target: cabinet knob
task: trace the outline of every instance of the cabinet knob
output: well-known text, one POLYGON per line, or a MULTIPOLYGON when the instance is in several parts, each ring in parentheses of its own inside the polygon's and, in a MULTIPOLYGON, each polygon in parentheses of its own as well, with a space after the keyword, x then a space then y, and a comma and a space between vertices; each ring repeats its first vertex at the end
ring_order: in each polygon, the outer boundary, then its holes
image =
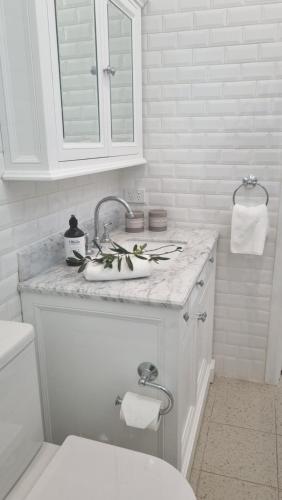
POLYGON ((110 66, 109 64, 103 71, 109 75, 114 76, 115 76, 116 72, 116 69, 115 68, 110 66))
POLYGON ((203 287, 205 283, 204 284, 204 280, 201 280, 196 283, 196 284, 200 286, 201 287, 203 287))
POLYGON ((90 72, 92 75, 97 75, 97 70, 96 66, 92 66, 90 72))
POLYGON ((186 313, 184 313, 183 317, 186 323, 187 321, 188 323, 189 317, 189 315, 187 311, 186 313))
POLYGON ((212 258, 209 258, 209 262, 214 263, 214 257, 210 257, 212 258))
POLYGON ((198 320, 203 321, 201 322, 205 322, 207 318, 207 313, 205 312, 201 313, 196 314, 195 318, 198 320))

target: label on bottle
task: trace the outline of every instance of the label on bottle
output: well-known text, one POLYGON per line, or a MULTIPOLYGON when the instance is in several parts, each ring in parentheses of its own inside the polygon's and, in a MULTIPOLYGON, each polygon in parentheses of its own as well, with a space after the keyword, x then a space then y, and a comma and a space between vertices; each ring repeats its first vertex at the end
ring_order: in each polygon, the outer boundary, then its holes
POLYGON ((84 257, 85 257, 86 253, 86 247, 85 236, 81 236, 83 237, 78 237, 70 238, 66 237, 64 238, 65 250, 66 258, 72 257, 76 258, 73 252, 74 250, 76 251, 84 257))

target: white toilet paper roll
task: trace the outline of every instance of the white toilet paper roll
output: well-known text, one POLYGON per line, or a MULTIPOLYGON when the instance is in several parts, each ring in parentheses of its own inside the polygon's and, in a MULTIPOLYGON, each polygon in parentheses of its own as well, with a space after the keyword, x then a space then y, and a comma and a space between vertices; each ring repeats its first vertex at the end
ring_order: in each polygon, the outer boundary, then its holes
POLYGON ((124 397, 121 405, 120 416, 121 420, 125 422, 127 426, 133 427, 141 429, 149 429, 157 431, 159 427, 161 418, 160 417, 160 412, 162 401, 158 400, 152 398, 129 392, 127 392, 124 397))

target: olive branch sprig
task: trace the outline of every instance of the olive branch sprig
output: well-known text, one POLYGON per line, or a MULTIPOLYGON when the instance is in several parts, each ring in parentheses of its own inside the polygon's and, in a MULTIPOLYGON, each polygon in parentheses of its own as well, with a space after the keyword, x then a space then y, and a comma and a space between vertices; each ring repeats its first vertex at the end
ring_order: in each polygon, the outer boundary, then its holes
POLYGON ((181 246, 171 245, 164 245, 146 252, 147 243, 139 245, 137 244, 134 245, 132 251, 130 251, 113 241, 111 241, 112 247, 109 248, 110 252, 103 252, 102 248, 98 245, 98 253, 93 259, 88 254, 85 258, 78 251, 73 251, 75 257, 69 257, 68 262, 74 265, 79 266, 78 271, 80 273, 84 271, 88 263, 97 263, 103 265, 103 267, 112 269, 115 262, 117 263, 117 270, 120 272, 124 262, 132 272, 134 268, 132 257, 158 264, 161 261, 171 260, 170 258, 164 256, 177 252, 182 252, 183 250, 181 246), (173 247, 173 249, 160 252, 158 251, 173 247))

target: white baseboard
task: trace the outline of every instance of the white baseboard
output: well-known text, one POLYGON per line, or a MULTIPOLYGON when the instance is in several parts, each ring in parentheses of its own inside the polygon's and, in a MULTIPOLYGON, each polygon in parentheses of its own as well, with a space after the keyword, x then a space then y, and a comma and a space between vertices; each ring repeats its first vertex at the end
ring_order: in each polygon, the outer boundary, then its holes
POLYGON ((214 382, 215 374, 215 361, 216 360, 212 359, 210 365, 210 383, 213 383, 214 382))

